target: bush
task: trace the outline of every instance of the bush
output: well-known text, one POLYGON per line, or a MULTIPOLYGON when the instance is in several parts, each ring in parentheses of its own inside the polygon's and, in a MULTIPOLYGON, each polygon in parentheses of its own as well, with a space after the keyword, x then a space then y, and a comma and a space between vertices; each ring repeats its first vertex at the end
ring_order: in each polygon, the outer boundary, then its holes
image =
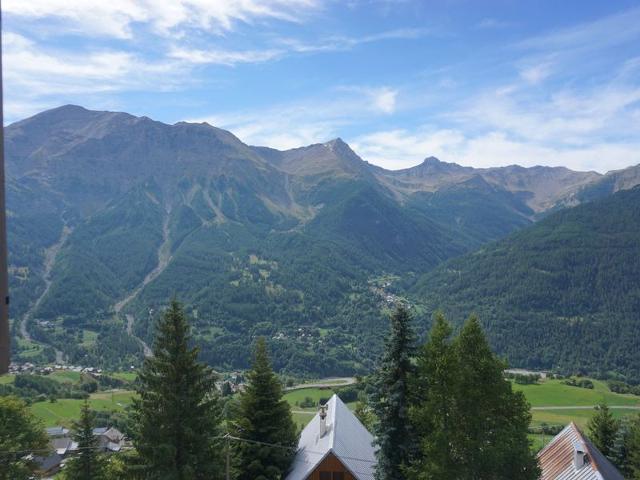
POLYGON ((588 379, 581 378, 577 380, 573 378, 569 378, 569 379, 562 381, 561 383, 566 385, 573 386, 581 388, 592 389, 594 388, 594 385, 592 381, 588 379))

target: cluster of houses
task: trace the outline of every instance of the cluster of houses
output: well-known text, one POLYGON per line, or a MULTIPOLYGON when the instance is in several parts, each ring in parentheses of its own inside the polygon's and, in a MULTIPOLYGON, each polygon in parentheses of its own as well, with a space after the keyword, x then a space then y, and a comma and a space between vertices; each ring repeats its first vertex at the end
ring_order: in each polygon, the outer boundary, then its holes
MULTIPOLYGON (((41 456, 34 456, 33 459, 38 466, 38 474, 45 478, 51 477, 60 471, 67 459, 78 451, 78 444, 73 439, 70 432, 67 428, 60 426, 47 428, 50 451, 47 455, 41 456)), ((127 441, 124 435, 117 429, 113 427, 102 427, 93 429, 93 433, 97 440, 97 446, 98 450, 104 453, 117 453, 127 446, 127 441)))
MULTIPOLYGON (((297 451, 292 468, 285 480, 374 480, 376 461, 373 437, 357 418, 340 399, 336 394, 320 410, 303 431, 300 437, 297 451)), ((537 456, 542 473, 540 480, 624 480, 622 476, 608 459, 586 438, 575 424, 571 423, 560 432, 537 456)))
POLYGON ((89 374, 93 376, 100 376, 102 372, 101 368, 67 365, 60 364, 49 366, 43 366, 34 364, 30 362, 26 362, 24 363, 10 363, 8 374, 32 374, 47 375, 52 373, 55 371, 69 371, 89 374))

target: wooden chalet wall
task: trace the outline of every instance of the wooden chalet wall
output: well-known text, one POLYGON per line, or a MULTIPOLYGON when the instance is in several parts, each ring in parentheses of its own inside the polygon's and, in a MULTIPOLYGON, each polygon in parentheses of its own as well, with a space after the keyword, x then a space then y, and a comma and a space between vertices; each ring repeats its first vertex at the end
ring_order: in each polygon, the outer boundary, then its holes
POLYGON ((357 478, 350 474, 340 461, 331 452, 318 466, 306 480, 320 480, 320 472, 340 472, 344 473, 344 480, 358 480, 357 478))

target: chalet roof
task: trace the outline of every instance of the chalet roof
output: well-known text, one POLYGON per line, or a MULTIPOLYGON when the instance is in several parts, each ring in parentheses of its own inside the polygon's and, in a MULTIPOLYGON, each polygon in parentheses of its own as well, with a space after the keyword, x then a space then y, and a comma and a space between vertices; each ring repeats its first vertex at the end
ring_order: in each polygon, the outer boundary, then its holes
POLYGON ((64 457, 56 453, 54 453, 45 457, 38 456, 34 457, 34 460, 38 466, 38 469, 45 474, 49 472, 53 469, 59 467, 64 457))
POLYGON ((542 471, 541 480, 623 480, 623 477, 610 462, 582 433, 573 421, 559 433, 538 455, 539 463, 542 471), (579 469, 574 462, 576 448, 586 454, 586 463, 579 469))
POLYGON ((70 432, 69 431, 68 429, 61 426, 53 426, 55 427, 50 427, 46 429, 47 434, 50 436, 61 436, 66 435, 70 432))
POLYGON ((305 480, 330 452, 340 460, 347 470, 358 480, 373 480, 376 461, 373 443, 374 438, 355 416, 340 399, 337 395, 333 395, 327 404, 327 432, 320 438, 320 418, 318 413, 302 432, 300 438, 297 451, 291 471, 285 480, 305 480))

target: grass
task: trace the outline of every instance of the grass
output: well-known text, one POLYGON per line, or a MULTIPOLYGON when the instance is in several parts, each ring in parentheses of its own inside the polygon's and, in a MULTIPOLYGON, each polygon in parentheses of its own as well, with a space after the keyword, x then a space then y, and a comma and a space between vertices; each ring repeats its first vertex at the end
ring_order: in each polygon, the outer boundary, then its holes
POLYGON ((49 377, 57 381, 64 383, 79 383, 81 379, 81 373, 72 371, 55 371, 50 374, 49 377))
POLYGON ((33 357, 37 356, 43 352, 44 348, 41 344, 34 342, 25 340, 21 338, 16 339, 19 355, 20 357, 26 360, 33 357))
MULTIPOLYGON (((73 421, 79 417, 81 407, 85 400, 67 399, 60 399, 53 403, 49 402, 37 402, 31 405, 31 409, 34 414, 44 422, 47 427, 56 425, 71 426, 73 421)), ((119 391, 103 392, 92 394, 89 400, 90 405, 93 410, 101 411, 123 411, 126 406, 130 404, 134 393, 130 391, 117 390, 119 391)))
POLYGON ((284 396, 284 398, 290 405, 293 410, 301 410, 313 412, 318 411, 316 406, 321 398, 330 398, 334 393, 331 388, 304 388, 287 392, 284 396), (306 397, 310 397, 314 403, 314 407, 308 408, 303 408, 298 406, 306 397))
POLYGON ((83 340, 81 344, 83 347, 88 348, 92 346, 96 343, 98 335, 98 333, 94 331, 85 329, 83 331, 83 340))
POLYGON ((14 379, 15 379, 15 375, 3 374, 5 375, 0 375, 0 385, 3 384, 9 384, 13 383, 14 379))
MULTIPOLYGON (((537 408, 532 411, 532 426, 536 427, 544 423, 550 425, 566 425, 573 421, 583 430, 587 428, 588 421, 596 411, 591 408, 552 410, 543 407, 590 407, 605 402, 610 406, 619 406, 636 407, 640 406, 640 396, 618 394, 610 391, 605 382, 593 380, 594 389, 587 389, 565 385, 559 380, 546 380, 539 384, 529 385, 523 385, 513 384, 514 390, 522 391, 532 406, 537 408)), ((533 442, 533 447, 536 452, 549 442, 553 437, 549 435, 534 434, 529 436, 533 442)), ((615 418, 619 418, 640 413, 632 408, 616 408, 611 410, 615 418)))
MULTIPOLYGON (((303 428, 310 422, 317 411, 317 406, 316 406, 321 398, 330 398, 335 392, 330 388, 305 388, 288 392, 284 395, 284 399, 287 400, 291 407, 293 419, 299 429, 303 428), (296 402, 300 403, 305 397, 309 397, 314 401, 315 405, 310 408, 302 408, 295 404, 296 402)), ((351 403, 346 403, 347 407, 352 410, 355 409, 356 402, 349 402, 351 403)))
POLYGON ((565 385, 561 383, 561 380, 547 380, 539 384, 525 385, 513 384, 514 390, 522 391, 533 407, 556 406, 592 406, 605 402, 610 405, 627 406, 640 406, 640 397, 632 395, 626 395, 614 393, 609 390, 605 382, 593 380, 594 385, 594 389, 587 389, 565 385))
POLYGON ((109 373, 108 375, 115 378, 126 381, 131 382, 135 381, 137 377, 137 373, 135 372, 116 372, 112 373, 109 373))

